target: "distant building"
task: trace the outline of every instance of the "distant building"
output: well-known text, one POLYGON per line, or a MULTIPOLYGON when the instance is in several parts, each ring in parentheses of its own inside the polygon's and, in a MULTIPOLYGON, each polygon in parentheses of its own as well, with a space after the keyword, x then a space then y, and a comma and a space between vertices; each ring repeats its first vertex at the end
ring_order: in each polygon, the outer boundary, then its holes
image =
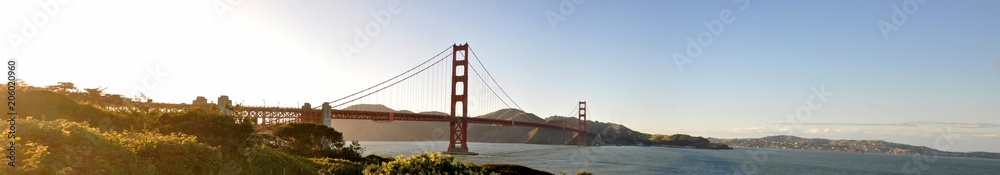
POLYGON ((207 100, 204 96, 199 96, 194 100, 192 101, 192 105, 199 106, 204 106, 209 104, 207 100))

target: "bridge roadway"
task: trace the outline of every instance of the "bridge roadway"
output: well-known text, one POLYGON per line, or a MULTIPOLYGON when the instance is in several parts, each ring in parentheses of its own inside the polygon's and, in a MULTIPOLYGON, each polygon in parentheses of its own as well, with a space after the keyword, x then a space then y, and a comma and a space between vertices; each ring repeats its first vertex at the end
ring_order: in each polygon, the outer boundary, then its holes
MULTIPOLYGON (((259 119, 257 129, 269 129, 273 126, 280 124, 292 122, 306 122, 322 124, 322 110, 306 108, 267 107, 250 106, 242 106, 235 109, 236 113, 249 117, 255 117, 259 119)), ((454 120, 459 120, 460 118, 447 115, 435 114, 404 113, 394 112, 365 111, 349 110, 337 110, 333 109, 331 112, 331 119, 345 119, 368 120, 379 122, 404 121, 445 122, 450 122, 454 120)), ((564 126, 530 122, 470 117, 466 119, 469 123, 484 124, 491 124, 505 126, 521 126, 534 127, 580 133, 584 133, 589 136, 594 134, 586 131, 582 132, 574 126, 564 126)), ((210 105, 198 105, 167 103, 145 103, 154 108, 178 110, 196 107, 207 107, 210 105)))

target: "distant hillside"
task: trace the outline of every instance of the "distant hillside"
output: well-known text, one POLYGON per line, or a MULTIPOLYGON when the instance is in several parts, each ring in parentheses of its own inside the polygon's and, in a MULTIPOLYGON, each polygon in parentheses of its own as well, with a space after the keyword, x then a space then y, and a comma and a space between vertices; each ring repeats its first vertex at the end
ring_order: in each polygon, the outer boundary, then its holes
MULTIPOLYGON (((332 127, 338 131, 342 132, 345 140, 383 141, 418 141, 447 140, 447 135, 448 123, 434 122, 395 121, 382 123, 369 120, 332 120, 332 127), (443 139, 435 139, 431 133, 437 128, 440 135, 444 135, 443 139)), ((410 111, 398 111, 379 104, 359 104, 343 108, 347 110, 371 111, 388 112, 413 113, 410 111)), ((449 115, 441 112, 419 112, 425 114, 432 114, 449 115)))
POLYGON ((398 112, 409 113, 413 113, 413 112, 405 110, 399 111, 394 110, 383 105, 379 104, 359 104, 357 105, 348 106, 342 110, 368 111, 387 112, 398 112))
POLYGON ((475 116, 478 118, 487 118, 492 119, 509 120, 529 122, 543 123, 546 121, 531 113, 526 113, 522 110, 507 108, 509 109, 502 109, 494 112, 479 116, 475 116))
MULTIPOLYGON (((346 140, 385 141, 434 141, 447 140, 448 123, 438 122, 418 122, 396 121, 384 123, 379 123, 363 120, 334 120, 333 127, 337 130, 343 132, 346 140)), ((469 123, 468 141, 477 142, 515 143, 548 144, 559 144, 570 145, 575 144, 578 136, 576 133, 558 130, 554 130, 523 126, 504 126, 469 123)), ((588 131, 599 134, 588 138, 589 144, 612 145, 634 145, 638 143, 649 145, 659 143, 649 140, 652 135, 632 130, 620 124, 588 121, 588 131)), ((503 109, 476 117, 482 118, 509 120, 575 127, 578 122, 577 118, 558 116, 553 116, 543 119, 534 114, 515 109, 503 109)), ((393 109, 380 105, 363 104, 351 106, 344 109, 351 110, 379 111, 386 112, 390 111, 399 112, 393 109)), ((419 112, 423 114, 429 114, 450 115, 442 112, 419 112)))
POLYGON ((878 140, 835 140, 812 138, 803 138, 794 136, 783 135, 779 136, 771 136, 760 138, 720 139, 710 138, 709 140, 714 143, 722 143, 738 147, 763 148, 792 149, 843 152, 870 153, 904 154, 911 155, 918 155, 922 154, 946 156, 1000 159, 1000 153, 976 152, 966 152, 968 153, 943 151, 923 146, 918 146, 889 142, 878 140))

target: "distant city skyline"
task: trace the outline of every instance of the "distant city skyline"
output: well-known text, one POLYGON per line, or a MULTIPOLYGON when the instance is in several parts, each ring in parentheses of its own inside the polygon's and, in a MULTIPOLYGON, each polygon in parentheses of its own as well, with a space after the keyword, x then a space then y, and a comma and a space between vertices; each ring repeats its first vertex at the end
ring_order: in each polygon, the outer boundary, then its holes
MULTIPOLYGON (((8 40, 0 45, 0 56, 19 59, 20 77, 35 87, 71 81, 81 88, 106 87, 109 94, 145 94, 159 102, 190 103, 197 95, 213 100, 221 94, 243 104, 293 107, 309 101, 313 106, 354 93, 407 70, 453 44, 469 43, 504 90, 525 110, 541 117, 566 114, 580 101, 588 101, 590 120, 619 123, 638 131, 655 134, 681 133, 716 138, 741 138, 780 135, 836 139, 878 139, 951 151, 979 151, 1000 152, 1000 49, 1000 14, 995 13, 1000 1, 975 0, 971 1, 654 1, 632 2, 608 1, 393 1, 168 1, 164 2, 114 1, 66 1, 45 0, 0 2, 0 33, 8 40)), ((400 102, 387 105, 396 110, 438 110, 446 108, 445 97, 438 106, 400 102)), ((403 101, 384 95, 381 101, 403 101)), ((476 109, 505 106, 491 103, 476 109)), ((444 88, 426 95, 439 97, 444 88)), ((486 92, 472 87, 470 93, 486 92)), ((472 94, 490 98, 492 94, 472 94)))

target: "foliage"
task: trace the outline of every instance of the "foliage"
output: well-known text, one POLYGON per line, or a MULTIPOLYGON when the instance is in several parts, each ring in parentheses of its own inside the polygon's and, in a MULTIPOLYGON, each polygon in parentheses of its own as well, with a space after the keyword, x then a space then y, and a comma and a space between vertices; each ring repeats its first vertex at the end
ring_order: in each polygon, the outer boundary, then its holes
MULTIPOLYGON (((127 108, 120 108, 112 112, 92 105, 82 104, 70 98, 65 95, 43 89, 26 87, 18 91, 18 112, 20 116, 35 116, 45 120, 66 119, 70 121, 83 122, 91 126, 96 126, 102 131, 156 131, 164 134, 179 133, 197 136, 198 140, 216 146, 221 146, 225 149, 232 150, 243 147, 254 131, 252 118, 240 117, 222 114, 217 112, 199 108, 179 111, 163 111, 151 108, 143 103, 129 103, 127 108)), ((58 88, 48 88, 66 92, 74 92, 63 88, 71 87, 72 84, 59 83, 58 88)), ((88 89, 88 92, 97 93, 93 90, 88 89)))
POLYGON ((488 172, 501 174, 508 175, 506 174, 515 175, 552 175, 552 173, 547 172, 538 170, 528 167, 519 165, 511 164, 484 164, 480 166, 488 172))
POLYGON ((397 157, 396 160, 386 163, 369 165, 364 169, 364 174, 412 174, 416 175, 445 174, 491 174, 481 167, 470 165, 466 165, 456 161, 455 162, 453 157, 436 153, 424 153, 405 158, 401 156, 397 157))
POLYGON ((46 86, 46 89, 50 90, 54 92, 65 93, 70 93, 79 91, 75 85, 73 83, 69 82, 59 82, 55 85, 46 86))
POLYGON ((262 136, 267 144, 273 147, 282 149, 282 151, 301 156, 308 157, 319 157, 340 158, 355 161, 361 160, 361 154, 364 150, 357 141, 353 141, 350 145, 346 145, 341 133, 332 128, 323 125, 310 123, 289 123, 278 127, 269 135, 262 136))
POLYGON ((237 166, 232 169, 233 174, 315 174, 320 171, 320 165, 313 161, 306 158, 286 153, 276 149, 267 147, 250 147, 246 155, 241 155, 233 158, 239 163, 232 163, 237 166))
POLYGON ((215 111, 211 111, 201 108, 196 108, 177 112, 168 112, 159 117, 154 123, 160 133, 180 133, 197 136, 199 141, 215 146, 220 146, 227 150, 237 150, 249 145, 249 141, 254 132, 254 120, 251 118, 226 115, 215 111))
POLYGON ((372 154, 363 157, 365 164, 378 164, 390 162, 394 160, 396 160, 390 157, 384 157, 372 154))
POLYGON ((137 133, 131 132, 112 132, 103 134, 105 138, 112 142, 122 146, 129 151, 136 162, 138 167, 143 167, 143 170, 149 173, 178 174, 218 174, 217 170, 222 166, 223 158, 217 147, 210 146, 196 141, 195 137, 179 134, 164 135, 148 132, 137 133))
POLYGON ((42 89, 60 94, 62 94, 81 102, 85 102, 91 104, 103 105, 108 104, 113 104, 120 105, 132 100, 133 99, 124 98, 120 95, 112 94, 107 94, 103 91, 108 88, 84 88, 84 91, 80 91, 73 83, 69 82, 58 82, 58 85, 51 85, 44 88, 37 88, 42 89))
POLYGON ((43 121, 32 119, 25 119, 18 122, 18 139, 19 144, 17 156, 20 164, 16 169, 6 167, 0 170, 6 174, 154 174, 158 173, 173 174, 217 174, 216 170, 222 160, 221 156, 215 147, 196 142, 193 137, 181 135, 161 135, 153 133, 141 133, 119 132, 100 133, 96 128, 91 128, 84 124, 61 119, 52 121, 43 121))
POLYGON ((323 167, 319 170, 319 174, 361 174, 365 167, 364 165, 346 160, 342 159, 322 158, 313 158, 309 159, 323 167))
MULTIPOLYGON (((19 116, 34 116, 39 119, 44 120, 66 119, 71 121, 82 122, 86 123, 91 126, 98 126, 105 130, 112 128, 127 128, 131 127, 132 122, 127 122, 125 118, 118 116, 111 112, 92 105, 82 104, 62 94, 42 89, 27 87, 22 87, 16 91, 17 95, 17 111, 19 116)), ((4 107, 5 114, 8 109, 4 107)))
MULTIPOLYGON (((372 155, 361 157, 363 149, 357 141, 345 142, 342 133, 323 125, 299 123, 283 125, 268 133, 258 133, 253 130, 255 119, 219 113, 213 110, 200 108, 177 110, 154 109, 141 99, 124 99, 119 95, 105 94, 102 88, 85 88, 81 92, 70 82, 42 88, 28 86, 20 82, 18 93, 18 112, 20 116, 17 125, 17 167, 0 166, 0 174, 359 174, 363 173, 376 174, 487 174, 487 170, 479 166, 457 162, 452 157, 435 154, 424 154, 404 159, 400 157, 395 159, 372 155)), ((504 171, 534 172, 530 168, 513 165, 489 166, 504 171)))

